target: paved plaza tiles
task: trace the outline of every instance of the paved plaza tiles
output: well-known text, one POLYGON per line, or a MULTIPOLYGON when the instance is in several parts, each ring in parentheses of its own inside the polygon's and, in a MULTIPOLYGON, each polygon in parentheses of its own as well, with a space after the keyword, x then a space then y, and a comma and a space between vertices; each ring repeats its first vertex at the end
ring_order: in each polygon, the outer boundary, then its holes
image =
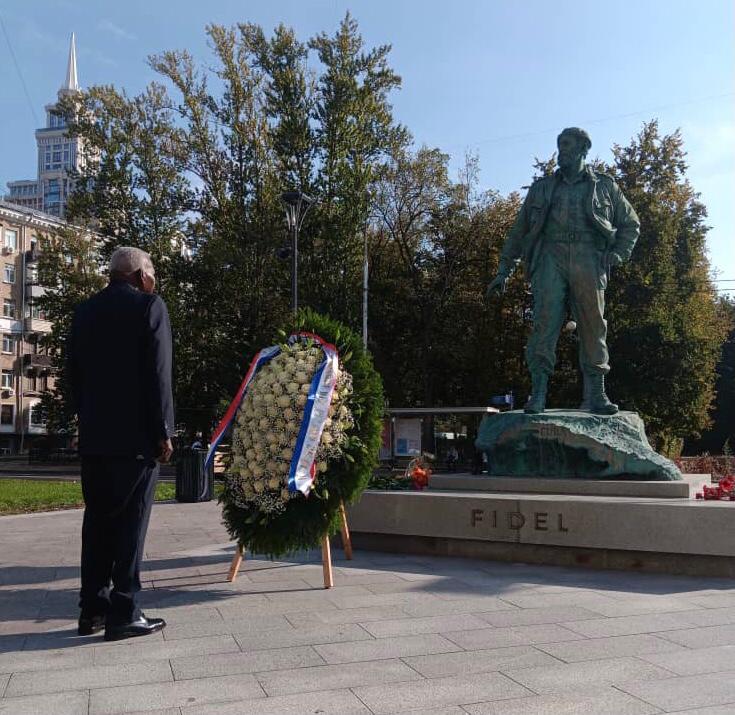
POLYGON ((359 551, 347 562, 336 551, 335 588, 324 591, 318 554, 277 562, 259 558, 246 560, 234 585, 224 581, 233 548, 221 523, 218 505, 210 504, 158 504, 154 507, 145 562, 143 604, 149 614, 168 619, 165 632, 136 640, 106 643, 100 635, 82 638, 75 635, 81 510, 0 518, 0 712, 4 715, 113 715, 126 712, 153 715, 384 715, 407 712, 419 715, 643 714, 669 712, 709 715, 735 714, 735 581, 524 565, 359 551))

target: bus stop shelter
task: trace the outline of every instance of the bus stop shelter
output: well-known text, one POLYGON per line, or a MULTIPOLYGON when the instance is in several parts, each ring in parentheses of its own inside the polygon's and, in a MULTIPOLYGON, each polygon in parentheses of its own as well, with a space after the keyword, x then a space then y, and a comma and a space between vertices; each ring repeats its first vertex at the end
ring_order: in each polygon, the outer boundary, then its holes
POLYGON ((448 456, 453 448, 457 454, 457 463, 467 468, 475 467, 481 456, 477 454, 474 445, 479 425, 483 417, 498 413, 499 409, 489 406, 461 406, 457 407, 439 407, 387 408, 384 420, 380 457, 382 463, 397 466, 424 453, 432 454, 435 468, 448 465, 448 456))

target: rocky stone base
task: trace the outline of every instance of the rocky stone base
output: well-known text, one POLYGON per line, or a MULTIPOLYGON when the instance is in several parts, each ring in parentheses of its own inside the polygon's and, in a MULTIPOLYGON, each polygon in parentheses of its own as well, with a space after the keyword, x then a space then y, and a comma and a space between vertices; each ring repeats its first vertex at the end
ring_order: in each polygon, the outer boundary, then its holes
POLYGON ((623 411, 611 416, 596 415, 576 410, 549 410, 540 414, 527 414, 522 411, 512 411, 485 416, 479 428, 476 447, 488 455, 488 474, 518 477, 538 477, 549 478, 654 480, 668 481, 680 480, 682 475, 672 462, 653 451, 647 439, 643 422, 637 413, 623 411))

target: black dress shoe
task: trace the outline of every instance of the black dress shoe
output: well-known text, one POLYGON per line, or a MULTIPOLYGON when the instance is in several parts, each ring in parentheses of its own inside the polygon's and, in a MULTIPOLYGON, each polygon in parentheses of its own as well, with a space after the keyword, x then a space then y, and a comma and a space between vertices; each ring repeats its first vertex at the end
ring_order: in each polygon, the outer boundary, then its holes
POLYGON ((79 616, 78 627, 78 635, 83 636, 91 635, 100 631, 105 628, 106 618, 104 615, 98 615, 88 616, 83 614, 79 616))
POLYGON ((148 635, 154 633, 163 629, 166 624, 163 618, 146 618, 143 614, 138 618, 128 623, 116 625, 108 624, 105 630, 105 641, 112 641, 148 635))

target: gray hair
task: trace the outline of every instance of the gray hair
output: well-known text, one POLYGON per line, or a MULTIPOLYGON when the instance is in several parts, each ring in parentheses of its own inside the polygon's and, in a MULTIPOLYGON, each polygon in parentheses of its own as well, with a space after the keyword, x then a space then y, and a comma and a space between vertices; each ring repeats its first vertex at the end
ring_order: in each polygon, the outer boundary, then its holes
POLYGON ((110 274, 114 273, 124 275, 130 274, 140 270, 144 273, 153 276, 155 273, 153 263, 149 254, 138 248, 126 246, 115 249, 110 258, 109 269, 110 274))

